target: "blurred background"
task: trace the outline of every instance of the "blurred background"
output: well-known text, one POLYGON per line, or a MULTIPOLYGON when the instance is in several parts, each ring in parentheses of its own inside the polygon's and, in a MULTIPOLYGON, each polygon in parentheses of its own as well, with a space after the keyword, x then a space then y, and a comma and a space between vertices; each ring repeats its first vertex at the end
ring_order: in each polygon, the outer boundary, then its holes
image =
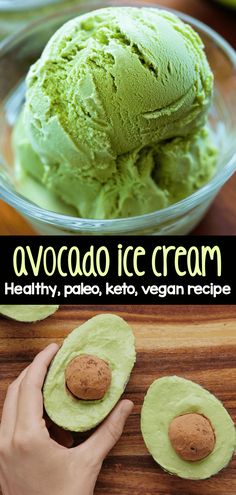
MULTIPOLYGON (((160 6, 172 8, 186 13, 207 24, 220 34, 236 49, 236 0, 149 0, 142 3, 153 4, 160 6)), ((69 8, 80 2, 80 0, 0 0, 0 45, 3 43, 5 38, 12 35, 29 23, 52 14, 60 9, 69 8)), ((195 235, 236 235, 236 173, 227 183, 220 192, 204 219, 193 233, 195 235)), ((9 206, 0 201, 0 235, 13 235, 34 234, 33 229, 9 206)), ((125 2, 122 0, 119 2, 113 2, 121 5, 126 3, 135 5, 135 1, 125 2)), ((92 4, 94 0, 86 0, 83 4, 92 4)))

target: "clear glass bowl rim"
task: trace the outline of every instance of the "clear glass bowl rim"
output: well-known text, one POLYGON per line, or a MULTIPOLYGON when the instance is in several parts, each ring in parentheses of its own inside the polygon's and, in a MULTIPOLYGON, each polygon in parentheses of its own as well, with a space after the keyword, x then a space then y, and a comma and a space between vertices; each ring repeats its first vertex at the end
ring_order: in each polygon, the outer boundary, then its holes
POLYGON ((17 12, 22 11, 22 12, 30 8, 36 10, 36 9, 57 3, 63 0, 27 0, 27 4, 24 0, 0 0, 0 12, 8 13, 9 12, 17 12))
MULTIPOLYGON (((7 184, 0 184, 0 197, 24 215, 33 220, 53 225, 56 227, 68 230, 90 232, 98 232, 102 229, 104 233, 108 233, 119 234, 120 231, 131 231, 135 229, 149 228, 173 219, 183 215, 206 200, 217 192, 236 170, 236 149, 235 152, 225 167, 216 174, 209 182, 196 192, 180 201, 166 208, 143 215, 130 217, 110 219, 104 220, 80 218, 57 213, 44 209, 30 201, 11 189, 7 184)), ((236 68, 236 53, 233 47, 220 35, 207 25, 193 17, 179 11, 155 4, 149 4, 138 1, 133 6, 142 6, 167 10, 177 15, 184 21, 192 25, 207 35, 224 53, 230 61, 235 70, 236 68)), ((42 24, 42 16, 40 19, 31 23, 17 32, 17 34, 11 35, 6 38, 0 44, 0 57, 5 54, 14 46, 30 34, 42 24)), ((85 10, 89 7, 84 3, 80 3, 73 7, 64 9, 57 13, 43 17, 45 23, 49 21, 58 19, 68 13, 78 13, 78 8, 85 10)), ((100 8, 107 6, 117 5, 117 3, 112 1, 91 3, 94 8, 100 8)), ((122 2, 122 6, 132 4, 128 2, 122 2)))

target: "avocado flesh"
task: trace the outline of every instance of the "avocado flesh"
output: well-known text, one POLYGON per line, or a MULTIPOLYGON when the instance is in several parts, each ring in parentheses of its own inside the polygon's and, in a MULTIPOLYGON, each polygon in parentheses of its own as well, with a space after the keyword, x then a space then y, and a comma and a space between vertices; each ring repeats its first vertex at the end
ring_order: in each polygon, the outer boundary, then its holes
POLYGON ((222 404, 215 396, 199 385, 191 381, 175 376, 161 378, 153 382, 148 391, 145 397, 142 409, 141 418, 141 429, 145 443, 152 456, 159 465, 165 470, 182 478, 197 480, 208 478, 216 474, 222 469, 227 466, 234 452, 236 444, 236 437, 234 424, 230 416, 222 404), (183 460, 177 455, 170 442, 168 432, 169 426, 174 418, 187 413, 197 413, 206 417, 210 422, 214 430, 216 439, 215 447, 212 453, 208 456, 200 461, 191 462, 183 460))
POLYGON ((34 322, 45 319, 51 315, 56 312, 59 307, 58 305, 0 305, 0 314, 8 318, 21 322, 34 322))
POLYGON ((134 336, 130 327, 123 319, 115 315, 109 314, 101 314, 92 318, 70 333, 55 357, 52 363, 45 381, 43 393, 44 395, 44 404, 47 413, 54 423, 66 429, 73 431, 87 431, 99 424, 110 412, 118 401, 124 390, 135 362, 135 355, 134 336), (69 362, 77 356, 85 354, 96 356, 108 362, 112 372, 112 378, 110 387, 102 400, 94 401, 81 400, 74 397, 67 389, 65 383, 65 370, 69 362))

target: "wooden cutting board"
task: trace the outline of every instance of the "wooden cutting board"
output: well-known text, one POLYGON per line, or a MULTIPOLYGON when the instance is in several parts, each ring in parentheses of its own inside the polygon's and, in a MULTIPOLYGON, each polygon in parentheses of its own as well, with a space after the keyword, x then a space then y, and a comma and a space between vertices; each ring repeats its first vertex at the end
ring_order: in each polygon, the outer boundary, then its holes
POLYGON ((101 312, 112 312, 120 315, 130 323, 135 333, 137 352, 137 362, 124 396, 133 400, 135 404, 134 411, 128 421, 122 438, 104 463, 96 488, 96 495, 160 495, 236 495, 236 458, 234 458, 228 467, 218 475, 207 481, 190 481, 182 480, 164 473, 152 459, 145 447, 140 431, 140 411, 146 390, 155 378, 175 374, 196 381, 217 395, 223 402, 235 421, 236 417, 236 307, 210 306, 203 307, 159 306, 62 306, 53 317, 35 324, 22 324, 0 318, 0 409, 2 406, 7 386, 33 358, 36 353, 49 343, 55 341, 60 343, 67 333, 87 319, 101 312))

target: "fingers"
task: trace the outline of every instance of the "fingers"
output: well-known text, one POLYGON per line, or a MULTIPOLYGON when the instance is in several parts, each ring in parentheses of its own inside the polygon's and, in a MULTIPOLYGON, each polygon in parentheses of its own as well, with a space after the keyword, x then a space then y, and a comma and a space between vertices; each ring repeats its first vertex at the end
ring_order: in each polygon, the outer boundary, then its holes
POLYGON ((119 439, 122 433, 127 419, 131 412, 133 408, 133 403, 128 400, 122 400, 115 408, 108 417, 90 438, 83 445, 90 451, 92 455, 98 462, 102 462, 111 449, 112 449, 119 439))
POLYGON ((37 355, 28 369, 21 383, 18 398, 17 421, 16 428, 24 431, 30 427, 38 425, 38 422, 42 420, 43 414, 43 405, 42 388, 49 364, 58 350, 57 344, 51 344, 37 355))
POLYGON ((11 383, 11 384, 8 388, 3 408, 2 414, 0 432, 1 430, 1 435, 5 438, 12 438, 15 427, 17 415, 17 408, 19 391, 21 383, 25 376, 29 367, 23 370, 15 381, 11 383))

